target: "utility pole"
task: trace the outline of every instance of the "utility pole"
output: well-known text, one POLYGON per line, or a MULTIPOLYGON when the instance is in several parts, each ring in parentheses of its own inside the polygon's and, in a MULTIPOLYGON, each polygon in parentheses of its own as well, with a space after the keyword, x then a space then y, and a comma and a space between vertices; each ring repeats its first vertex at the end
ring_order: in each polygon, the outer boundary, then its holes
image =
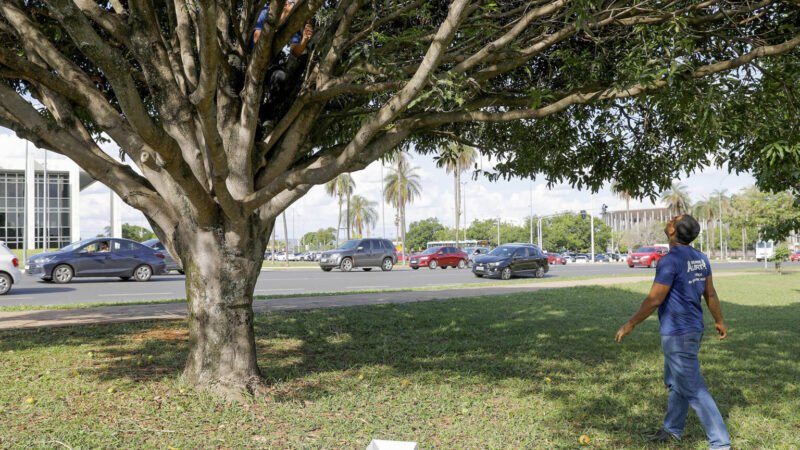
POLYGON ((497 221, 497 244, 499 247, 500 243, 500 219, 498 216, 497 221))
POLYGON ((44 189, 43 194, 44 194, 43 221, 43 248, 45 252, 47 252, 48 246, 48 238, 49 216, 48 212, 49 206, 49 196, 48 173, 48 153, 45 148, 44 158, 43 185, 44 189))
POLYGON ((382 221, 382 229, 383 233, 382 236, 384 239, 388 236, 386 234, 385 215, 385 209, 384 186, 384 167, 382 159, 381 162, 381 182, 382 190, 381 188, 380 198, 382 209, 381 215, 382 221))
POLYGON ((542 221, 543 217, 539 217, 537 223, 537 233, 538 245, 541 250, 543 245, 542 232, 542 221))
MULTIPOLYGON (((28 233, 28 203, 30 194, 35 196, 35 186, 33 192, 27 192, 28 182, 27 177, 31 176, 28 170, 29 153, 28 142, 26 139, 25 144, 25 173, 26 177, 25 184, 26 193, 23 208, 23 236, 22 240, 23 258, 23 267, 27 263, 28 233)), ((35 170, 33 175, 35 180, 35 170)))
POLYGON ((719 216, 720 248, 720 260, 724 259, 723 242, 723 233, 722 220, 721 197, 722 193, 723 192, 719 191, 718 196, 719 216))
POLYGON ((593 210, 594 202, 593 204, 594 198, 592 194, 591 198, 590 211, 589 210, 590 216, 590 229, 591 251, 591 262, 594 263, 595 261, 595 252, 594 229, 594 217, 593 210))
POLYGON ((533 182, 531 179, 530 190, 530 214, 529 219, 530 239, 530 243, 533 244, 533 182))

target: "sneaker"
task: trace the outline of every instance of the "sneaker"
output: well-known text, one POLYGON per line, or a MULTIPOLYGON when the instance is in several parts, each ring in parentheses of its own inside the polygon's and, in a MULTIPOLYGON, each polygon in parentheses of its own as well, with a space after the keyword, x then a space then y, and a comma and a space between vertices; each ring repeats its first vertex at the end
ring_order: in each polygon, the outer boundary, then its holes
POLYGON ((676 443, 681 441, 680 437, 674 434, 669 432, 662 428, 660 429, 652 435, 648 437, 648 440, 652 442, 665 443, 671 442, 676 443))

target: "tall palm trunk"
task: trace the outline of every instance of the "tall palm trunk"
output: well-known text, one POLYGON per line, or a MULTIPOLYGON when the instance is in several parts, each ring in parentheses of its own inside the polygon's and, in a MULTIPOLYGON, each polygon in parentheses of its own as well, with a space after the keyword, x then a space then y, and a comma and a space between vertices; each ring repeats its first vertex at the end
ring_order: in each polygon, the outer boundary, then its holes
POLYGON ((625 226, 626 231, 629 231, 631 227, 630 203, 630 199, 626 198, 626 228, 625 226))
POLYGON ((337 248, 340 242, 340 237, 342 221, 342 217, 343 197, 341 193, 339 195, 339 201, 338 203, 339 209, 337 225, 336 240, 337 248))
POLYGON ((351 196, 348 192, 347 197, 347 222, 346 226, 347 230, 346 231, 347 239, 350 240, 351 238, 351 223, 350 202, 351 196))

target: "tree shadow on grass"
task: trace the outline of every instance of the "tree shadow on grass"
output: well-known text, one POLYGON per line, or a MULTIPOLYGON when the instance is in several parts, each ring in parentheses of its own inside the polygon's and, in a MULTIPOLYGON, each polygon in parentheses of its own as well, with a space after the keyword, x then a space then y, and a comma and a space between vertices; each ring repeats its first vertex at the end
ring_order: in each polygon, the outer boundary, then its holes
MULTIPOLYGON (((270 384, 292 384, 292 388, 276 393, 275 401, 316 400, 351 388, 334 383, 322 384, 312 375, 365 370, 381 371, 390 378, 430 375, 440 382, 458 377, 465 383, 488 385, 514 379, 525 382, 518 396, 539 395, 559 404, 567 418, 580 426, 605 430, 623 443, 631 436, 641 436, 659 424, 666 403, 657 322, 653 319, 640 326, 622 345, 612 342, 615 331, 637 308, 643 295, 629 290, 603 287, 581 287, 493 297, 269 314, 257 316, 256 327, 260 365, 270 384), (545 377, 554 381, 549 387, 542 384, 545 377)), ((700 357, 708 385, 726 417, 731 409, 749 405, 741 386, 754 387, 755 398, 766 405, 785 401, 786 384, 797 382, 797 372, 800 302, 782 306, 746 306, 727 303, 724 308, 732 336, 720 344, 709 329, 700 357)), ((0 351, 33 349, 51 346, 83 346, 96 353, 86 373, 102 380, 154 381, 179 376, 187 353, 187 336, 184 324, 159 322, 122 324, 0 333, 0 351)), ((705 439, 695 420, 690 421, 689 442, 705 439)))

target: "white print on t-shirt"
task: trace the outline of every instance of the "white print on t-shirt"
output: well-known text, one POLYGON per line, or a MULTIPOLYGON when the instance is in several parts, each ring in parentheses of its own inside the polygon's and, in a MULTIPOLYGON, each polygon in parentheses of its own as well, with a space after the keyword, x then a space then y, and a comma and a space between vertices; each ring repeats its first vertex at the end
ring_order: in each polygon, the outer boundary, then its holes
POLYGON ((688 268, 687 272, 692 272, 700 270, 704 270, 708 267, 707 266, 704 260, 696 260, 692 261, 688 261, 688 268))

